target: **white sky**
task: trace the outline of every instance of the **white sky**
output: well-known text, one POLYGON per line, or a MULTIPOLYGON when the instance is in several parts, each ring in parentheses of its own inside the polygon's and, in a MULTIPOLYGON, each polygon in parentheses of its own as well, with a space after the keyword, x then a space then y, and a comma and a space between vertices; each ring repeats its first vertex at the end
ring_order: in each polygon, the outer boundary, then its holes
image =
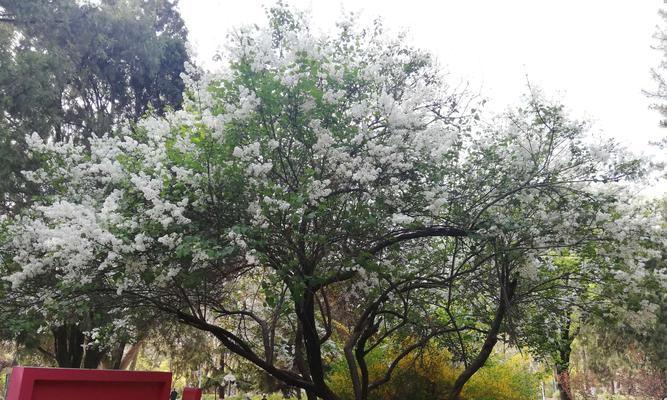
MULTIPOLYGON (((661 54, 651 48, 654 33, 662 22, 657 13, 661 7, 667 7, 661 0, 428 0, 341 0, 290 0, 289 4, 310 11, 316 26, 328 31, 340 15, 340 11, 361 11, 364 18, 382 17, 387 27, 393 30, 408 29, 413 44, 431 51, 452 75, 454 79, 467 81, 489 99, 492 109, 501 110, 508 105, 515 104, 526 90, 526 76, 549 96, 561 99, 576 117, 584 117, 595 122, 595 128, 624 141, 636 149, 645 149, 647 142, 665 136, 667 129, 657 128, 659 114, 648 109, 649 101, 642 93, 642 89, 654 89, 649 70, 660 62, 661 54)), ((180 0, 180 7, 190 33, 190 38, 200 63, 209 68, 216 68, 211 58, 224 45, 226 33, 233 27, 244 24, 265 22, 263 5, 270 6, 274 2, 257 0, 234 1, 226 0, 180 0)))

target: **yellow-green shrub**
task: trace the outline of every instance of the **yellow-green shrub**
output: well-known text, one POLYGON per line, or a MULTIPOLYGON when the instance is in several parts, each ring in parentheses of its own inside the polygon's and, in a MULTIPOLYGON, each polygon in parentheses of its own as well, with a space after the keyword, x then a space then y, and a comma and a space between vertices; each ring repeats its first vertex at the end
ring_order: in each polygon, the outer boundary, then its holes
POLYGON ((534 399, 539 389, 540 378, 538 374, 530 371, 529 367, 529 363, 527 358, 517 354, 506 360, 499 359, 500 357, 493 358, 482 368, 474 375, 464 388, 463 393, 463 398, 473 400, 524 400, 534 399))
MULTIPOLYGON (((394 371, 391 380, 370 394, 369 400, 397 400, 401 399, 422 400, 446 400, 448 393, 461 369, 453 366, 450 353, 445 350, 431 346, 402 360, 394 371)), ((502 360, 500 356, 495 357, 474 375, 466 385, 462 394, 462 400, 533 400, 538 392, 539 376, 529 370, 527 360, 518 354, 506 360, 502 360)), ((330 376, 329 383, 333 391, 338 394, 345 400, 353 399, 350 377, 345 364, 342 362, 333 366, 333 371, 330 376)), ((380 378, 395 355, 394 351, 385 351, 371 353, 368 359, 369 373, 372 380, 380 378)))

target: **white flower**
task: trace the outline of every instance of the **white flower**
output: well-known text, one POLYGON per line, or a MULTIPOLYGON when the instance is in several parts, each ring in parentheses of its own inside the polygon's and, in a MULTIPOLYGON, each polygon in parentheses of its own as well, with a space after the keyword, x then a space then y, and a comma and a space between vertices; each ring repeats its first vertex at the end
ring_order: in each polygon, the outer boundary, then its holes
POLYGON ((407 225, 411 224, 414 220, 414 218, 406 215, 405 214, 397 213, 392 216, 392 223, 399 225, 407 225))

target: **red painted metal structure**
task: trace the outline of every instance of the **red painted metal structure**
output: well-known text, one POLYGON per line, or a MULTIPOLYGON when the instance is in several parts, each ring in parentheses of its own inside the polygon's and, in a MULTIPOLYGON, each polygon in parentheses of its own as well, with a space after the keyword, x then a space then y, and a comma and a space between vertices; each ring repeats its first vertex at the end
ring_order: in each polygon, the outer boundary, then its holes
POLYGON ((171 386, 171 372, 146 372, 107 370, 16 367, 11 372, 6 400, 168 400, 171 386))
POLYGON ((187 388, 187 387, 183 389, 183 393, 182 400, 201 400, 202 394, 202 389, 196 388, 187 388))

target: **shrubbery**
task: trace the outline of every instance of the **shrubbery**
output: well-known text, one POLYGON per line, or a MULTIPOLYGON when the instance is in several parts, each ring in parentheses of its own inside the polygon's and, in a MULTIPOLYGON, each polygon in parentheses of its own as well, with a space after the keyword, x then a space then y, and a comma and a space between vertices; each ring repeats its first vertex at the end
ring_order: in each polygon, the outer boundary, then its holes
MULTIPOLYGON (((371 393, 368 400, 391 400, 400 399, 423 400, 445 400, 461 368, 453 366, 450 353, 432 346, 425 350, 405 358, 394 371, 391 381, 371 393)), ((462 400, 526 400, 535 398, 539 390, 540 375, 531 371, 525 357, 518 354, 507 358, 496 356, 485 365, 465 386, 462 396, 462 400)), ((333 391, 341 396, 342 400, 350 400, 354 398, 347 368, 343 365, 335 365, 329 382, 333 391)), ((369 359, 369 371, 372 379, 376 379, 386 370, 387 364, 396 356, 391 351, 376 352, 369 359)))
POLYGON ((506 359, 495 359, 489 360, 486 365, 475 374, 465 388, 463 394, 465 399, 486 400, 514 400, 535 399, 539 390, 540 377, 539 373, 531 371, 527 357, 517 354, 506 359))

